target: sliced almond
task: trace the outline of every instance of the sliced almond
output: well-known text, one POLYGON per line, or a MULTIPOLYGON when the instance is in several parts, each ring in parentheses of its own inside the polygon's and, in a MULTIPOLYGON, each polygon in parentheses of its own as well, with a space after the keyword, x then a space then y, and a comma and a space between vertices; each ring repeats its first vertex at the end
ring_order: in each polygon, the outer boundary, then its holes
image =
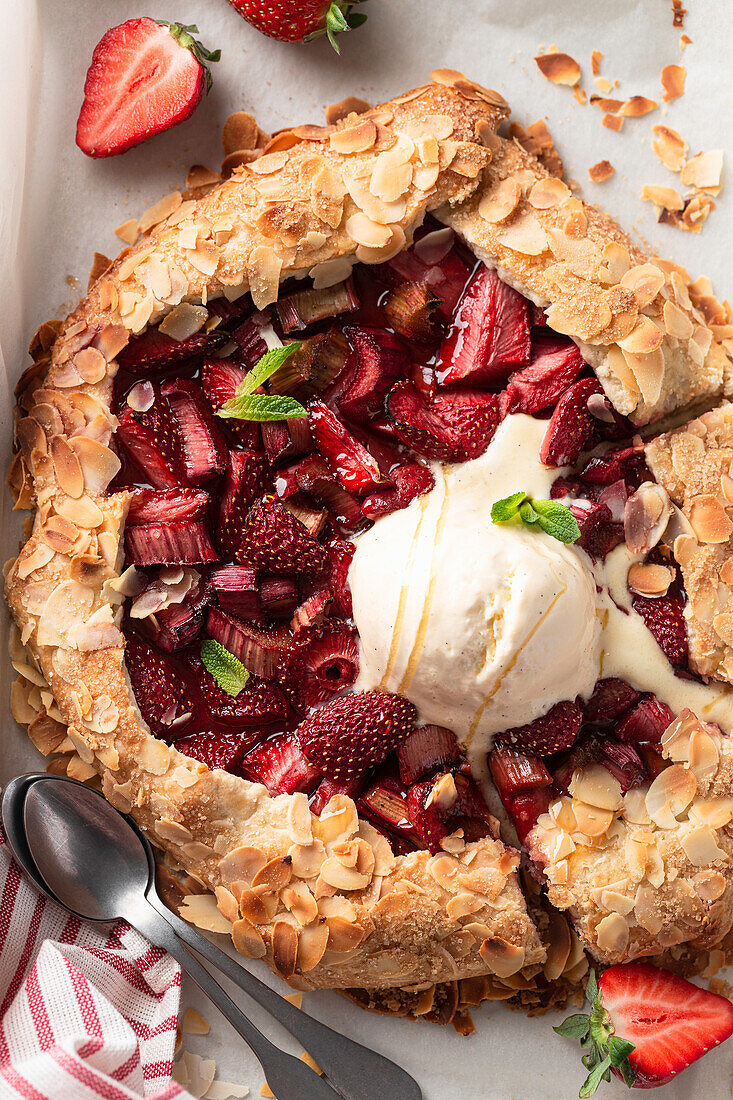
POLYGON ((298 940, 297 964, 300 971, 306 973, 312 970, 317 966, 324 954, 329 940, 329 929, 326 919, 322 918, 300 930, 298 940))
POLYGON ((243 918, 234 923, 231 930, 232 940, 237 951, 245 957, 250 958, 263 958, 266 954, 266 947, 260 932, 247 920, 243 918))
POLYGON ((691 499, 688 515, 689 520, 699 541, 709 544, 719 544, 727 542, 733 532, 733 523, 727 514, 725 509, 718 499, 710 494, 700 494, 691 499))
POLYGON ((564 182, 556 177, 550 176, 539 180, 531 188, 528 195, 528 203, 536 209, 550 209, 567 200, 571 195, 570 190, 564 182))
POLYGON ((673 188, 650 185, 645 185, 642 189, 640 196, 643 201, 651 201, 656 208, 665 210, 676 211, 681 211, 685 204, 681 195, 673 188))
POLYGON ((684 66, 673 64, 669 64, 664 66, 661 72, 661 83, 664 90, 663 98, 666 103, 683 95, 685 86, 686 70, 684 66))
POLYGON ((655 125, 652 130, 654 137, 652 145, 654 151, 664 165, 673 172, 680 172, 686 162, 688 147, 686 142, 678 132, 664 125, 655 125))
POLYGON ((295 971, 298 948, 298 935, 293 925, 288 922, 281 920, 275 922, 272 935, 272 941, 273 963, 275 968, 281 976, 287 979, 291 977, 295 971))
POLYGON ((716 194, 720 187, 723 164, 723 151, 717 150, 698 154, 686 163, 680 174, 680 179, 683 185, 716 194))
POLYGON ((674 764, 661 772, 653 781, 646 795, 646 807, 651 819, 659 828, 672 829, 678 825, 677 819, 687 808, 697 792, 697 782, 694 775, 681 764, 674 764))
POLYGON ((515 177, 509 177, 500 181, 486 193, 482 197, 478 207, 478 213, 486 221, 490 223, 497 223, 506 219, 515 210, 520 198, 520 187, 515 177))
POLYGON ((615 169, 609 160, 601 160, 589 168, 589 176, 592 182, 599 183, 604 182, 610 178, 615 173, 615 169))
POLYGON ((570 55, 560 52, 554 52, 538 55, 535 59, 536 64, 544 76, 552 83, 569 86, 577 85, 580 80, 581 74, 580 66, 570 55))
POLYGON ((658 103, 655 101, 643 96, 638 95, 632 97, 624 102, 619 110, 620 116, 634 118, 641 117, 658 108, 658 103))
POLYGON ((480 956, 493 973, 500 977, 505 978, 515 974, 523 967, 526 955, 525 949, 522 945, 512 944, 500 937, 490 937, 483 941, 479 949, 480 956))
POLYGON ((656 598, 665 595, 673 579, 672 571, 664 565, 646 562, 634 563, 630 566, 627 577, 629 588, 634 592, 645 597, 656 598))

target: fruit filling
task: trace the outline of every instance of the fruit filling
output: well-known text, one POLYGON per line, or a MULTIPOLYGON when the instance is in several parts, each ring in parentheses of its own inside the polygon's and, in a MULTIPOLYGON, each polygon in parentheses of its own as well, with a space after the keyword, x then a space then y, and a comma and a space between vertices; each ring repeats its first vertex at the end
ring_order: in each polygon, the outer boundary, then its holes
POLYGON ((522 841, 551 803, 568 791, 576 768, 602 765, 626 791, 651 780, 663 767, 660 738, 679 710, 615 672, 601 674, 598 593, 665 655, 671 680, 703 689, 688 670, 684 589, 668 545, 677 517, 663 490, 651 481, 641 442, 612 407, 575 343, 547 327, 543 312, 467 253, 451 232, 426 222, 411 248, 378 266, 356 266, 349 280, 320 290, 286 283, 274 308, 256 312, 248 297, 213 301, 195 331, 172 331, 165 323, 130 341, 115 379, 116 447, 123 466, 113 487, 131 491, 125 536, 127 667, 140 709, 154 734, 206 764, 264 784, 271 793, 306 792, 318 814, 335 794, 347 794, 397 851, 450 849, 452 837, 474 841, 494 828, 481 788, 490 775, 522 841), (533 651, 528 638, 514 656, 501 657, 501 623, 480 658, 491 671, 478 703, 462 691, 461 660, 475 657, 468 637, 434 637, 432 609, 425 600, 405 654, 390 633, 379 674, 372 667, 370 621, 391 616, 394 631, 410 608, 402 571, 419 585, 420 563, 414 533, 433 508, 444 543, 446 584, 435 586, 434 558, 428 558, 428 597, 463 610, 465 581, 479 575, 485 588, 512 575, 545 624, 533 651), (452 484, 462 486, 478 541, 453 522, 447 502, 452 484), (634 555, 627 575, 612 584, 602 571, 621 545, 634 555), (571 595, 557 619, 543 568, 571 595), (384 546, 370 572, 358 564, 379 538, 384 546), (431 646, 445 654, 422 679, 421 664, 431 646), (489 517, 498 499, 513 511, 506 525, 489 517), (501 706, 502 659, 516 671, 501 706), (500 459, 504 491, 485 496, 500 459), (531 438, 533 454, 512 451, 531 438), (543 476, 530 485, 530 464, 543 476))

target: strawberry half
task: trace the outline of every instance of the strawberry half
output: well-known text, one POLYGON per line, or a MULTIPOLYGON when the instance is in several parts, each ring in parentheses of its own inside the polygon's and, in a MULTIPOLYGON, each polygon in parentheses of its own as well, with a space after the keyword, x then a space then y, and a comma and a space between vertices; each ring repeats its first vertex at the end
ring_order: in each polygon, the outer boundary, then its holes
POLYGON ((542 332, 532 340, 532 357, 530 365, 510 376, 503 399, 506 404, 505 412, 533 414, 555 405, 569 385, 574 382, 584 365, 580 351, 576 344, 568 338, 551 332, 542 332))
POLYGON ((240 727, 262 726, 287 718, 287 704, 281 691, 273 684, 251 675, 245 687, 235 698, 225 692, 207 670, 198 656, 192 652, 187 662, 194 675, 203 705, 204 722, 219 722, 240 727))
POLYGON ((193 708, 188 687, 172 663, 168 661, 135 634, 128 634, 126 642, 125 662, 140 711, 154 735, 170 742, 178 729, 185 729, 186 722, 179 721, 187 714, 191 718, 193 708))
POLYGON ((270 471, 265 455, 260 451, 247 448, 240 450, 231 450, 227 457, 224 483, 221 493, 221 500, 219 512, 218 540, 225 551, 230 554, 236 554, 240 547, 245 519, 253 503, 266 492, 270 484, 270 471))
POLYGON ((576 740, 582 721, 582 710, 576 701, 564 701, 556 704, 543 716, 524 726, 511 729, 499 735, 501 741, 523 752, 544 756, 569 748, 576 740))
POLYGON ((354 437, 328 407, 321 400, 313 400, 309 406, 308 419, 315 445, 342 486, 346 491, 358 494, 368 493, 384 485, 387 479, 382 475, 376 460, 361 442, 354 437))
POLYGON ((180 442, 168 406, 157 396, 154 404, 146 412, 138 412, 126 405, 120 415, 116 436, 145 479, 158 489, 168 489, 187 484, 181 463, 180 442))
POLYGON ((273 794, 303 792, 309 792, 315 789, 321 776, 317 768, 311 765, 304 755, 296 735, 284 734, 263 743, 250 752, 241 762, 240 771, 243 776, 251 781, 261 783, 273 794))
POLYGON ((219 61, 220 51, 209 52, 190 35, 198 29, 143 17, 129 20, 108 30, 94 49, 84 88, 84 99, 77 122, 76 143, 90 157, 104 157, 120 154, 136 144, 187 119, 211 85, 211 76, 205 62, 219 61))
POLYGON ((298 43, 308 41, 325 33, 336 52, 340 52, 336 38, 337 34, 353 29, 363 23, 367 16, 357 13, 352 13, 351 8, 360 0, 278 0, 277 4, 263 0, 228 0, 232 5, 249 23, 266 36, 282 41, 298 43))
MULTIPOLYGON (((228 400, 234 397, 238 386, 244 379, 246 372, 242 366, 227 358, 205 360, 201 369, 201 384, 205 397, 214 413, 228 400)), ((258 448, 260 443, 260 424, 253 421, 226 419, 227 428, 235 434, 246 448, 258 448)))
POLYGON ((396 433, 400 440, 425 457, 448 462, 461 462, 477 457, 486 450, 499 422, 499 402, 496 395, 470 391, 454 393, 438 393, 431 404, 410 380, 397 383, 389 393, 386 403, 387 413, 394 424, 396 433))
POLYGON ((377 691, 371 691, 339 697, 326 704, 303 722, 297 732, 304 751, 310 761, 331 778, 344 782, 361 775, 384 760, 412 730, 415 718, 415 709, 405 697, 377 691))
POLYGON ((592 971, 585 991, 591 1006, 591 1015, 579 1014, 570 1017, 554 1030, 562 1035, 578 1039, 588 1051, 583 1060, 590 1073, 580 1092, 581 1097, 592 1096, 603 1079, 609 1081, 611 1072, 623 1079, 628 1086, 639 1088, 657 1087, 672 1080, 683 1070, 733 1034, 733 1004, 726 998, 699 987, 683 978, 647 963, 629 963, 612 966, 604 971, 597 983, 592 971))
POLYGON ((277 501, 267 499, 257 503, 250 509, 245 522, 236 556, 238 560, 251 565, 262 572, 276 574, 321 574, 328 566, 328 556, 324 547, 309 534, 306 527, 282 504, 277 501))
POLYGON ((211 770, 219 769, 232 772, 237 770, 244 756, 263 736, 261 730, 245 734, 225 733, 204 733, 188 736, 175 742, 175 748, 182 753, 204 763, 211 770))
POLYGON ((385 396, 396 381, 407 373, 410 363, 409 352, 403 340, 388 332, 372 328, 349 326, 344 330, 352 348, 351 366, 345 390, 338 399, 338 407, 348 418, 359 421, 365 421, 382 411, 385 396))

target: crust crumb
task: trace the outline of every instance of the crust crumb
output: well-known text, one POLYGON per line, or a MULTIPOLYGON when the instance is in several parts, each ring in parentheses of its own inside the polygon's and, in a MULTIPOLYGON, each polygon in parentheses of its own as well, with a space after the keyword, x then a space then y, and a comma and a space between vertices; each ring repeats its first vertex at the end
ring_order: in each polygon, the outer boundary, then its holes
POLYGON ((609 160, 602 160, 589 168, 589 176, 592 182, 597 183, 605 182, 615 173, 615 169, 609 160))

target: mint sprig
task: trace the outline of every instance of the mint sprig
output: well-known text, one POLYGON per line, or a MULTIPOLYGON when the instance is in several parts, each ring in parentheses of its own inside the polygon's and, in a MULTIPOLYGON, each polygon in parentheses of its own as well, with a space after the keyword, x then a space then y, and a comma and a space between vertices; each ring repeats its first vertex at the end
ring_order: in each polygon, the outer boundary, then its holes
POLYGON ((229 695, 236 698, 246 686, 250 674, 239 659, 218 642, 212 639, 206 639, 201 643, 200 652, 201 660, 208 671, 223 690, 229 695))
POLYGON ((262 422, 283 420, 295 417, 303 417, 307 415, 306 409, 292 397, 274 394, 257 394, 253 392, 259 388, 302 346, 301 342, 293 341, 281 347, 271 349, 266 352, 238 386, 234 397, 226 401, 217 411, 218 417, 262 422))
POLYGON ((507 523, 521 523, 531 529, 538 527, 546 533, 564 543, 574 543, 580 536, 580 529, 576 520, 569 508, 558 501, 530 497, 524 492, 517 492, 493 504, 491 511, 491 521, 498 524, 507 523))
POLYGON ((608 1012, 603 1006, 594 971, 591 970, 586 989, 586 996, 591 1006, 590 1014, 578 1013, 570 1016, 552 1030, 565 1037, 578 1040, 587 1053, 581 1058, 589 1073, 579 1092, 581 1100, 593 1096, 602 1081, 610 1081, 612 1068, 617 1069, 628 1087, 633 1087, 636 1075, 629 1061, 629 1056, 635 1048, 633 1044, 615 1034, 608 1012))

